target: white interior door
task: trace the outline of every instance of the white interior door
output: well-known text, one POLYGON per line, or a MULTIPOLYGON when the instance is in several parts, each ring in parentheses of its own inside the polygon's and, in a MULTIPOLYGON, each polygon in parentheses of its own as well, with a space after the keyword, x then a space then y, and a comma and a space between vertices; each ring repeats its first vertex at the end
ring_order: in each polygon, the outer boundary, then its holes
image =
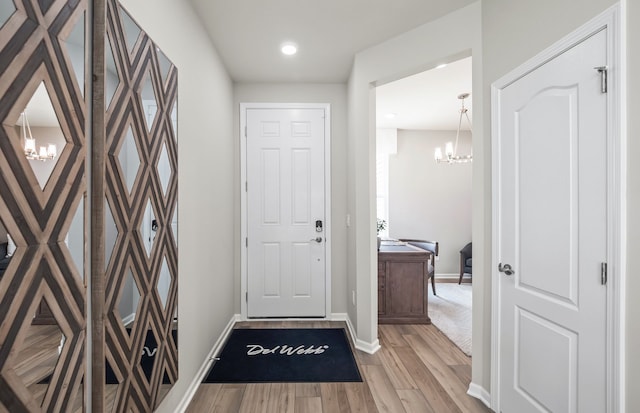
POLYGON ((502 412, 606 412, 606 287, 600 270, 607 257, 607 99, 602 90, 602 76, 595 68, 607 65, 607 30, 603 30, 498 91, 497 165, 497 261, 502 269, 498 276, 499 316, 499 378, 500 408, 502 412))
POLYGON ((304 108, 300 109, 259 109, 247 108, 246 114, 247 226, 247 317, 322 317, 326 315, 325 302, 326 278, 325 159, 325 109, 304 108))

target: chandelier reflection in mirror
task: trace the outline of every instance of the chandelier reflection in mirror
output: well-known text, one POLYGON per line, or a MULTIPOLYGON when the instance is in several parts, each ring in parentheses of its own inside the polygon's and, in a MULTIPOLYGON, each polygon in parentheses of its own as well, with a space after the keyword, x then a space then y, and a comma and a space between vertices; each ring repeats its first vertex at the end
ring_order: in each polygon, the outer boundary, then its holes
POLYGON ((457 96, 461 101, 461 107, 455 143, 455 147, 452 142, 448 142, 445 147, 445 154, 444 158, 442 150, 439 146, 435 149, 434 158, 439 163, 446 163, 450 164, 459 163, 465 163, 472 162, 473 156, 472 154, 466 155, 458 155, 457 151, 459 138, 463 116, 466 117, 469 127, 470 132, 471 130, 471 122, 468 114, 468 110, 464 105, 464 99, 469 98, 469 93, 463 93, 457 96))
POLYGON ((55 144, 49 144, 46 146, 40 146, 39 151, 36 148, 36 143, 35 138, 33 138, 29 123, 27 117, 26 111, 21 113, 22 121, 22 135, 24 147, 24 153, 27 159, 44 161, 54 159, 57 155, 57 149, 55 144))

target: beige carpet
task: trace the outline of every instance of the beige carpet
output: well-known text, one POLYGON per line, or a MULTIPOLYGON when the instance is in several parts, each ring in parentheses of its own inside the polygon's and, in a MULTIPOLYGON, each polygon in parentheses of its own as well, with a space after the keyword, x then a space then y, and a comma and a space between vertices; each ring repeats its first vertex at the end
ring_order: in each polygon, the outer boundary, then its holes
POLYGON ((471 357, 471 340, 472 318, 471 304, 472 302, 472 288, 471 284, 444 283, 436 283, 436 296, 432 294, 431 286, 429 286, 429 294, 428 309, 432 324, 439 329, 467 355, 471 357))

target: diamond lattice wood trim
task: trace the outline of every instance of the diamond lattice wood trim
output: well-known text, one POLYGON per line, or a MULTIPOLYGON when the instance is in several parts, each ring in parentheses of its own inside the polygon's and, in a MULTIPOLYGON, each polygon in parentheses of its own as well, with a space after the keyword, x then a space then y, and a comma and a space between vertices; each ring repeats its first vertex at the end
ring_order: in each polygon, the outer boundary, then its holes
MULTIPOLYGON (((86 337, 86 286, 84 282, 84 268, 77 268, 64 240, 70 228, 75 213, 86 196, 86 139, 88 104, 81 92, 85 85, 77 82, 68 48, 64 43, 82 17, 87 28, 87 0, 63 1, 13 0, 16 10, 0 28, 0 189, 0 219, 18 247, 0 281, 0 389, 0 408, 13 412, 64 411, 82 410, 83 391, 87 376, 85 359, 86 337), (60 152, 44 190, 40 188, 30 164, 24 156, 19 135, 14 125, 40 83, 44 83, 66 142, 60 152), (17 362, 36 308, 45 301, 64 339, 41 401, 36 399, 17 371, 17 362)), ((86 46, 84 66, 88 64, 86 46)), ((86 249, 82 254, 86 263, 86 249)))

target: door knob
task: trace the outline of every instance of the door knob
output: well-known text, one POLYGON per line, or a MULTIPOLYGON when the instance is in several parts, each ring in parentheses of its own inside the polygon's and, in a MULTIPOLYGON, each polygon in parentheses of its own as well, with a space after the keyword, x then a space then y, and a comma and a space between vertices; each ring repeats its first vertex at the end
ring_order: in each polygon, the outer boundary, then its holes
POLYGON ((508 276, 510 276, 514 274, 515 272, 512 268, 510 264, 505 264, 503 267, 502 263, 499 263, 498 267, 498 271, 501 272, 505 273, 508 276))
POLYGON ((319 236, 315 238, 313 238, 309 241, 320 243, 323 241, 323 238, 319 236))

